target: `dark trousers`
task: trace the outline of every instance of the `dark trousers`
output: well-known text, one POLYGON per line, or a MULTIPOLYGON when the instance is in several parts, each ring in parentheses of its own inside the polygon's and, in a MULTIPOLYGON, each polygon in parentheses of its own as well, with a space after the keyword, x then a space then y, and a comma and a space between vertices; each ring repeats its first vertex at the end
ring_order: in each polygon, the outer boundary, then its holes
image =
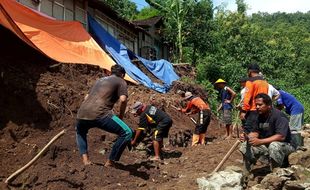
POLYGON ((111 116, 106 116, 98 119, 92 120, 85 120, 79 119, 77 120, 76 129, 76 138, 78 147, 81 155, 86 153, 88 152, 87 141, 87 134, 89 129, 96 127, 108 132, 118 135, 118 137, 112 148, 109 158, 109 160, 116 161, 120 159, 121 155, 129 142, 130 142, 133 133, 131 128, 130 128, 120 119, 115 115, 111 116))
POLYGON ((258 112, 256 111, 248 111, 245 116, 245 120, 241 123, 243 123, 244 132, 247 134, 253 131, 254 124, 255 125, 256 125, 258 121, 257 122, 258 116, 258 112))

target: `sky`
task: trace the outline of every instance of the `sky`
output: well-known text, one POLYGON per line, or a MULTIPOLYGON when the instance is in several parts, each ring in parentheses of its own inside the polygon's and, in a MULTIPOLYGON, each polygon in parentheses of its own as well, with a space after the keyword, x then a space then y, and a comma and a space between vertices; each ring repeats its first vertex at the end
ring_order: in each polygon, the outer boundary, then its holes
MULTIPOLYGON (((249 15, 253 13, 262 12, 274 13, 279 11, 282 12, 292 13, 297 11, 304 12, 310 11, 310 0, 244 0, 247 5, 249 6, 247 12, 249 15)), ((236 8, 235 0, 213 0, 214 7, 223 4, 221 5, 225 5, 226 9, 233 10, 231 11, 236 11, 237 7, 236 8)), ((144 0, 133 0, 131 1, 135 2, 139 10, 148 5, 144 0)))

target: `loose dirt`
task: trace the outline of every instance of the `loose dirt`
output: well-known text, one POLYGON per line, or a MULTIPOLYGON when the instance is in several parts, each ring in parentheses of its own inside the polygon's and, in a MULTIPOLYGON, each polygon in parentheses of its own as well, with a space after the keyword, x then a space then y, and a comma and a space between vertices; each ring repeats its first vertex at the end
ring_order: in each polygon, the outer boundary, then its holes
MULTIPOLYGON (((199 87, 188 87, 184 84, 178 82, 168 94, 160 94, 141 86, 129 85, 129 100, 128 107, 138 100, 147 103, 154 103, 164 108, 167 113, 173 118, 174 124, 170 131, 170 139, 165 141, 165 147, 171 149, 163 154, 164 160, 160 163, 154 163, 147 160, 152 151, 144 147, 152 148, 148 145, 138 147, 133 151, 125 150, 120 162, 116 168, 107 168, 102 165, 107 158, 114 140, 116 136, 97 129, 90 130, 88 138, 90 157, 95 164, 87 167, 83 166, 76 146, 74 125, 77 111, 84 97, 96 79, 104 76, 104 72, 96 66, 73 64, 62 64, 53 61, 27 45, 5 29, 0 28, 0 90, 0 188, 2 189, 116 189, 197 189, 196 178, 210 174, 237 139, 223 141, 224 128, 219 128, 217 120, 212 120, 207 133, 208 144, 204 146, 190 147, 190 137, 194 127, 189 118, 174 109, 169 105, 175 105, 180 100, 180 96, 176 93, 177 89, 184 90, 190 88, 197 89, 197 94, 201 91, 199 87), (3 184, 6 178, 33 158, 48 141, 62 129, 66 129, 67 133, 53 145, 49 149, 37 162, 14 180, 10 186, 3 184)), ((223 167, 230 165, 241 166, 241 156, 236 150, 223 167)), ((128 113, 124 120, 131 128, 137 128, 138 119, 128 113)), ((178 68, 177 71, 188 71, 189 68, 178 68)), ((119 105, 115 105, 116 113, 119 105)))

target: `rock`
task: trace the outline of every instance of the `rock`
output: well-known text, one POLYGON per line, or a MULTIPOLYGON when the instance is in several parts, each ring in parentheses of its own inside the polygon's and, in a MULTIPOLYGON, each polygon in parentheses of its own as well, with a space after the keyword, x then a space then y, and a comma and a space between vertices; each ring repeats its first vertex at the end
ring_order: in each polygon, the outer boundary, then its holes
POLYGON ((105 151, 107 150, 103 149, 98 152, 103 155, 107 152, 105 151))
POLYGON ((303 151, 299 151, 293 152, 293 153, 288 156, 290 157, 288 157, 290 165, 301 165, 308 168, 310 167, 310 148, 309 150, 303 151))
POLYGON ((310 183, 304 183, 300 181, 287 181, 284 185, 283 189, 286 190, 303 190, 307 188, 310 188, 310 183))
POLYGON ((225 171, 233 171, 238 173, 242 173, 243 172, 242 168, 241 168, 237 166, 227 166, 225 169, 225 171))
POLYGON ((269 189, 263 188, 261 184, 257 184, 249 188, 249 190, 267 190, 269 189))
POLYGON ((241 190, 242 188, 241 184, 242 178, 242 174, 235 172, 231 170, 227 170, 229 171, 224 171, 218 172, 214 174, 210 177, 207 180, 205 177, 199 178, 197 178, 197 182, 200 190, 229 190, 227 189, 241 190))
POLYGON ((304 130, 310 130, 310 124, 305 124, 304 126, 304 130))
POLYGON ((143 187, 147 185, 146 182, 142 182, 138 184, 138 187, 143 187))
POLYGON ((305 181, 303 182, 310 183, 310 171, 309 169, 304 167, 300 165, 294 165, 290 167, 294 170, 294 175, 295 179, 305 181))
POLYGON ((295 179, 294 174, 295 170, 291 168, 275 168, 273 172, 273 173, 268 174, 261 182, 262 187, 267 189, 276 190, 282 190, 284 183, 287 181, 295 179))

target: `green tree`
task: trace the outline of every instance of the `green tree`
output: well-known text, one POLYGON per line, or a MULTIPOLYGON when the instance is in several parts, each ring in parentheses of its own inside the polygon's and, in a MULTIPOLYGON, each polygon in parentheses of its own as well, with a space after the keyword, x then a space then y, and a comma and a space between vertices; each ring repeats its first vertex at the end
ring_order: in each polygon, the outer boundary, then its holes
POLYGON ((192 50, 190 58, 188 62, 192 62, 193 65, 196 65, 196 60, 198 55, 201 56, 205 56, 206 49, 211 49, 212 47, 213 40, 210 34, 213 29, 213 24, 212 20, 213 16, 213 5, 211 0, 201 0, 194 4, 191 8, 186 18, 184 26, 184 30, 185 40, 184 45, 188 47, 192 50))
POLYGON ((150 4, 153 7, 157 9, 162 13, 164 14, 165 23, 166 39, 167 37, 170 41, 175 43, 175 47, 177 48, 177 56, 178 62, 182 62, 183 60, 183 47, 184 39, 183 32, 184 28, 184 23, 189 10, 194 3, 194 0, 146 0, 146 2, 150 4))
POLYGON ((150 18, 157 16, 161 15, 160 14, 160 12, 156 9, 152 7, 143 7, 145 8, 141 9, 139 13, 135 16, 135 20, 142 20, 150 18))
POLYGON ((123 18, 127 19, 128 20, 132 20, 134 19, 136 14, 138 13, 136 4, 133 2, 129 0, 99 0, 110 6, 114 10, 123 18))

